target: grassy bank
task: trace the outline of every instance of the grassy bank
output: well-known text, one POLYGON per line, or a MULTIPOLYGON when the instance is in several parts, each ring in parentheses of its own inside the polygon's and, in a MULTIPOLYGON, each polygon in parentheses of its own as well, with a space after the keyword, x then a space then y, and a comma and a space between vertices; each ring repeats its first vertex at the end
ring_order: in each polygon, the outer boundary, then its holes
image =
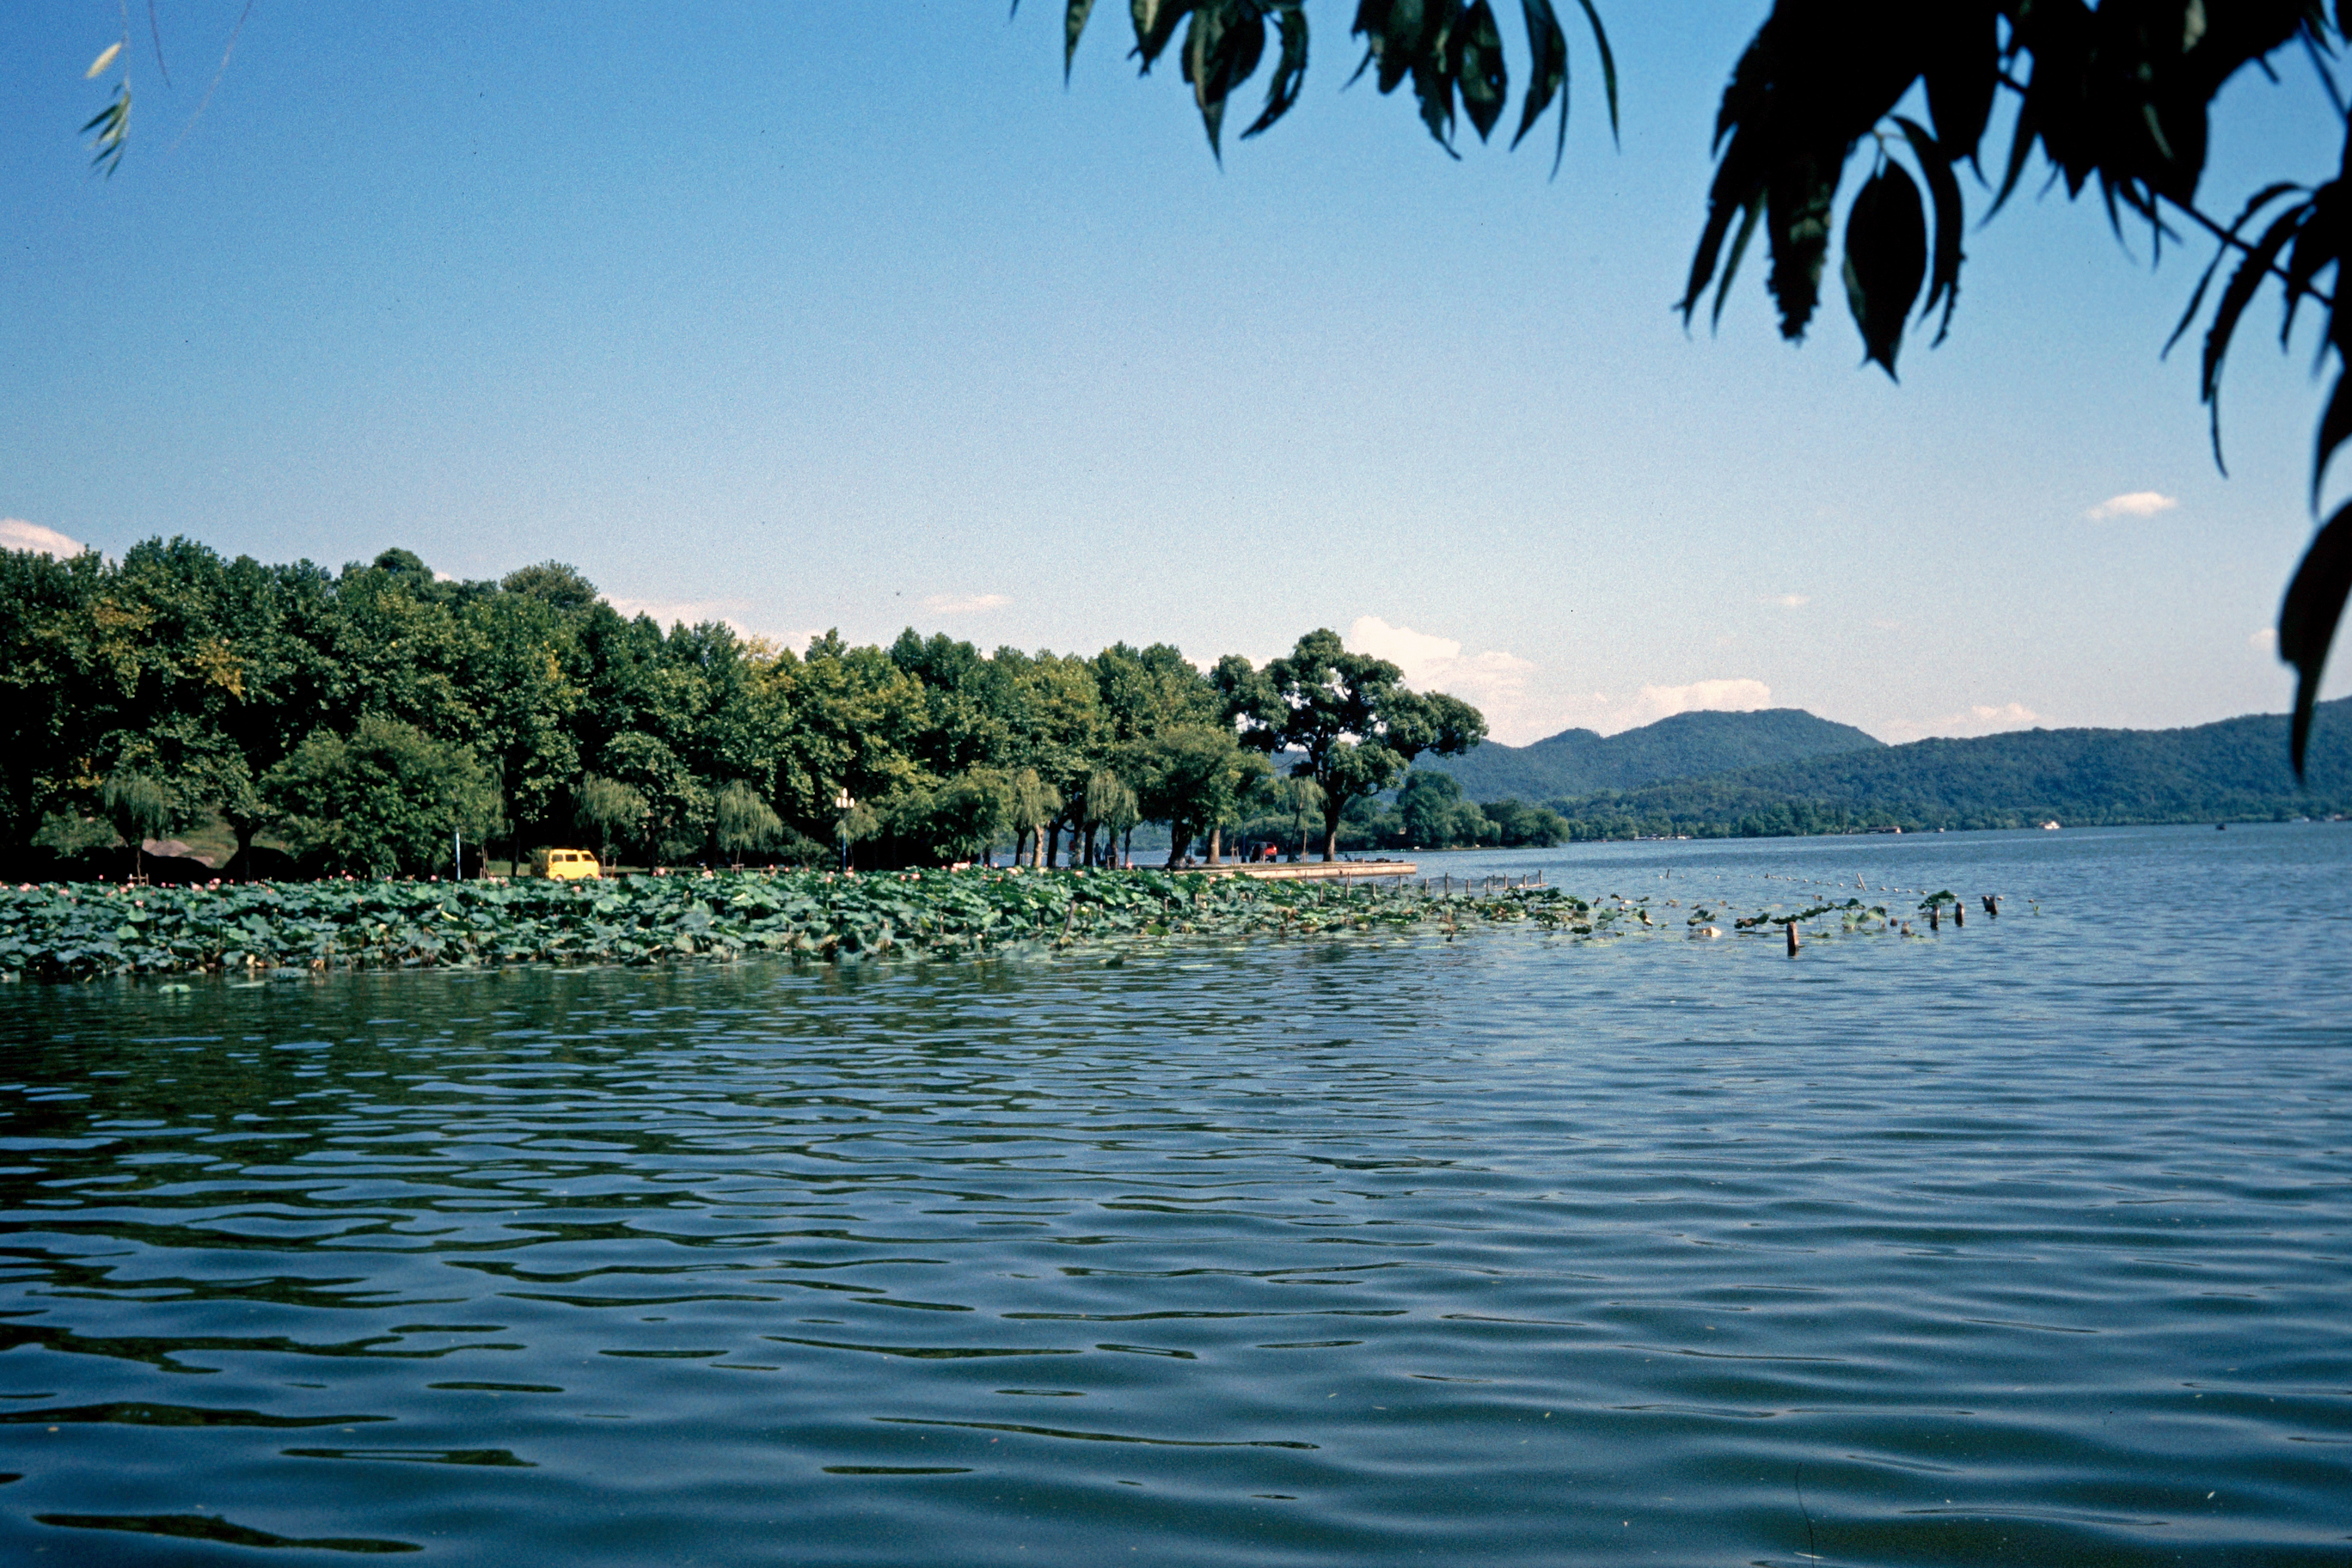
POLYGON ((1571 936, 1592 938, 1653 925, 1642 905, 1606 899, 1596 904, 1546 888, 1483 899, 1148 871, 722 874, 577 882, 334 881, 178 888, 47 884, 0 889, 0 976, 57 979, 264 970, 728 961, 763 952, 834 962, 884 955, 957 957, 1025 946, 1115 945, 1188 935, 1292 934, 1416 926, 1453 933, 1466 923, 1530 921, 1571 936))

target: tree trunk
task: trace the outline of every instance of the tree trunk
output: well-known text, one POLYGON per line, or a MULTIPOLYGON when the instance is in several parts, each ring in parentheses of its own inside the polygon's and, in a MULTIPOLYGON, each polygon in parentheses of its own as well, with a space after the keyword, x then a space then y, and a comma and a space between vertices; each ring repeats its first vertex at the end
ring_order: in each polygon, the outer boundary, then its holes
POLYGON ((1131 868, 1133 865, 1131 848, 1133 827, 1130 824, 1123 837, 1120 859, 1122 868, 1131 868))
POLYGON ((1167 868, 1175 869, 1179 868, 1181 857, 1189 847, 1192 837, 1187 825, 1171 820, 1170 826, 1171 840, 1167 868))
POLYGON ((1222 835, 1222 825, 1213 825, 1210 829, 1207 850, 1207 863, 1213 866, 1221 862, 1222 835))
POLYGON ((1047 868, 1054 868, 1059 866, 1060 846, 1062 825, 1057 820, 1047 831, 1043 866, 1047 868))
POLYGON ((1337 859, 1337 839, 1346 801, 1341 797, 1335 795, 1327 797, 1325 807, 1325 832, 1321 858, 1325 863, 1337 859))

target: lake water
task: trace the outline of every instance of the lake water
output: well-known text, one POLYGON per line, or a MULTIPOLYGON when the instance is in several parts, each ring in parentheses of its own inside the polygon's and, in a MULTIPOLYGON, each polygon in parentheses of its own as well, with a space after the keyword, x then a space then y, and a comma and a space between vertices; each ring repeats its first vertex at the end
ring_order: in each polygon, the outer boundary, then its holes
POLYGON ((405 1552, 449 1563, 2352 1563, 2352 826, 2284 826, 1610 846, 1424 861, 1433 874, 1548 871, 1572 891, 1648 896, 1676 933, 1693 903, 1811 902, 1829 883, 2006 895, 2002 914, 1929 935, 1822 938, 1791 961, 1777 937, 1581 943, 1521 930, 1163 945, 1108 968, 1097 954, 973 965, 411 973, 163 991, 147 983, 0 989, 0 1561, 140 1564, 405 1552))

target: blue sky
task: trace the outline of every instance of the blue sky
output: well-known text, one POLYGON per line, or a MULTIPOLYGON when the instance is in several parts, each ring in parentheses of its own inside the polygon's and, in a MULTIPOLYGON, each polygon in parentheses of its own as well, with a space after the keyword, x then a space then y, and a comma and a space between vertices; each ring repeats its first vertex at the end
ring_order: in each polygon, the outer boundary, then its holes
MULTIPOLYGON (((112 180, 92 179, 75 130, 106 98, 81 72, 122 26, 115 4, 52 0, 0 12, 0 517, 113 552, 141 537, 184 532, 228 552, 337 564, 400 544, 459 577, 568 560, 621 603, 796 640, 823 628, 883 640, 908 623, 994 645, 1091 651, 1118 638, 1264 658, 1324 625, 1486 707, 1498 738, 1521 742, 1576 722, 1612 731, 1688 705, 1798 705, 1896 740, 2030 724, 2172 725, 2286 706, 2292 686, 2263 637, 2312 523, 2304 498, 2317 400, 2307 342, 2279 355, 2257 307, 2225 390, 2226 479, 2208 451, 2192 345, 2158 356, 2207 252, 2194 245, 2150 270, 2143 235, 2120 247, 2094 205, 2026 194, 1971 237, 1950 341, 1906 345, 1900 387, 1869 369, 1834 288, 1806 345, 1781 343, 1753 268, 1712 337, 1670 313, 1702 218, 1715 98, 1764 5, 1605 5, 1622 73, 1622 145, 1612 146, 1590 47, 1580 33, 1568 152, 1433 147, 1409 101, 1355 85, 1346 4, 1322 0, 1303 103, 1276 130, 1213 161, 1172 64, 1137 80, 1122 7, 1102 5, 1064 90, 1058 5, 1002 4, 559 5, 257 2, 205 115, 190 124, 244 0, 158 0, 169 88, 133 5, 133 142, 112 180), (2132 494, 2162 508, 2089 515, 2132 494)), ((2204 202, 2221 212, 2273 174, 2324 178, 2334 155, 2311 73, 2293 56, 2224 100, 2204 202)))

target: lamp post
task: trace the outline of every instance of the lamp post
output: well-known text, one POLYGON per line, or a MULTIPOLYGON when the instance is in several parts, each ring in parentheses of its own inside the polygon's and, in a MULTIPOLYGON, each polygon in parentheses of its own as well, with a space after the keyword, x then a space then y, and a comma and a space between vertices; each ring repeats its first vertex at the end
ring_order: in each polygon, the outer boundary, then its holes
POLYGON ((840 814, 837 829, 840 849, 840 869, 844 874, 848 870, 850 854, 849 815, 857 804, 845 787, 838 791, 835 803, 840 814))

